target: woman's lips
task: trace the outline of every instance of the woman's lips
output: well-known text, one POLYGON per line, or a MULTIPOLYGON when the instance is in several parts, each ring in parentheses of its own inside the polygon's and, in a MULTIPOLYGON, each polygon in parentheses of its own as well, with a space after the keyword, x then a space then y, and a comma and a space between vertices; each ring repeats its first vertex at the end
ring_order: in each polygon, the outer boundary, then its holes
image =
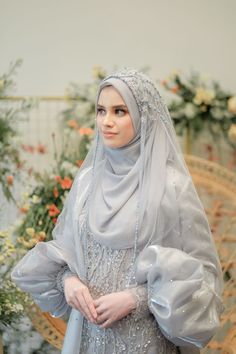
POLYGON ((106 132, 102 132, 105 137, 107 138, 112 137, 118 133, 106 132))

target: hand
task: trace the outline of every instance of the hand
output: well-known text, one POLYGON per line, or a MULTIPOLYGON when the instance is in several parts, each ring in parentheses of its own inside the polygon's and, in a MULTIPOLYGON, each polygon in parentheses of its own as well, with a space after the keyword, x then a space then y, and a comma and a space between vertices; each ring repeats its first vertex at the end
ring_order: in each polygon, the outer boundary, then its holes
POLYGON ((93 323, 96 323, 97 316, 97 312, 94 305, 94 301, 91 295, 87 286, 82 282, 80 280, 77 276, 73 276, 65 278, 64 283, 64 291, 66 300, 69 305, 77 309, 85 316, 87 320, 93 323))
POLYGON ((129 314, 130 312, 136 308, 136 298, 131 291, 127 290, 123 291, 109 294, 102 296, 94 301, 94 304, 98 315, 97 320, 97 324, 101 324, 100 328, 108 328, 115 322, 121 319, 129 314))

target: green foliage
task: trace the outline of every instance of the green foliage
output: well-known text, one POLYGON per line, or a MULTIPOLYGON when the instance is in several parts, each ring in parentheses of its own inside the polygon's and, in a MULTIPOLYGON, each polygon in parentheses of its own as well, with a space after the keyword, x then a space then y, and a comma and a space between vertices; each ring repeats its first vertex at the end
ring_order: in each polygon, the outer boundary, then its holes
POLYGON ((28 295, 24 293, 11 281, 10 276, 10 272, 15 259, 19 259, 19 255, 17 250, 14 246, 10 238, 10 232, 0 232, 0 275, 1 279, 0 288, 0 322, 6 325, 10 324, 17 321, 24 313, 24 307, 32 303, 32 301, 28 295))
POLYGON ((13 78, 18 68, 22 63, 22 60, 17 60, 16 63, 10 65, 9 71, 1 76, 0 77, 0 184, 5 196, 9 200, 14 200, 11 190, 11 186, 15 177, 19 175, 19 170, 24 165, 20 158, 19 146, 14 139, 17 134, 17 125, 21 120, 26 119, 27 114, 34 104, 32 100, 24 100, 17 106, 8 105, 7 98, 14 89, 15 85, 13 78))

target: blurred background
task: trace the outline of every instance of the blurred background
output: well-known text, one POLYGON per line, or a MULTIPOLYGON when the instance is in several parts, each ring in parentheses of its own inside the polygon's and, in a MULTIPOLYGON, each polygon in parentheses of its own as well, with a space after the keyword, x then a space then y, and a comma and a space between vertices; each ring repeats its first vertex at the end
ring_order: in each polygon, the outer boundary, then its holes
POLYGON ((219 81, 226 88, 235 91, 235 66, 236 58, 235 35, 235 18, 236 4, 234 0, 201 0, 197 1, 177 0, 148 0, 144 2, 140 0, 118 1, 99 0, 101 1, 52 0, 30 1, 1 0, 0 27, 1 58, 0 65, 0 72, 6 71, 11 60, 22 58, 24 63, 18 75, 16 93, 22 95, 63 95, 66 87, 70 81, 88 82, 91 78, 92 68, 96 65, 100 65, 109 72, 115 66, 150 67, 150 75, 154 78, 163 78, 176 68, 188 73, 190 69, 194 69, 219 81))
POLYGON ((64 327, 64 323, 48 325, 41 316, 41 326, 30 312, 31 300, 14 288, 8 276, 15 262, 38 242, 51 239, 51 233, 76 173, 88 151, 94 132, 94 102, 99 81, 107 74, 117 68, 130 67, 145 71, 155 82, 169 108, 183 152, 194 159, 187 160, 194 174, 198 188, 211 224, 224 270, 228 300, 228 311, 222 321, 223 331, 205 352, 214 353, 235 353, 236 344, 235 323, 235 267, 236 176, 236 79, 235 75, 236 53, 236 25, 235 20, 236 0, 145 0, 114 1, 44 0, 0 0, 0 228, 0 274, 2 282, 0 289, 0 332, 6 354, 30 353, 59 353, 64 327), (56 337, 54 342, 49 334, 50 328, 56 337), (214 189, 209 188, 214 179, 214 189))

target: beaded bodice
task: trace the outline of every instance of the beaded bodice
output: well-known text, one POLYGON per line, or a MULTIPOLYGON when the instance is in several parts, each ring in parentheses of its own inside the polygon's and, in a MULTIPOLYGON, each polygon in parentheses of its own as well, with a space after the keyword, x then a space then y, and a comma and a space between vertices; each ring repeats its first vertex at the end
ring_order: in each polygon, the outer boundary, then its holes
MULTIPOLYGON (((121 320, 117 322, 109 329, 102 329, 98 326, 91 323, 84 319, 80 352, 84 354, 118 354, 122 353, 129 354, 135 353, 136 354, 157 354, 155 353, 172 354, 177 353, 176 347, 167 340, 162 334, 153 315, 149 312, 147 290, 145 286, 133 287, 131 284, 132 291, 136 291, 138 305, 136 310, 121 320)), ((93 298, 109 293, 123 290, 129 287, 131 267, 131 261, 133 253, 133 249, 115 250, 104 246, 98 243, 94 240, 92 235, 88 233, 84 241, 86 258, 87 274, 87 283, 93 298)))

